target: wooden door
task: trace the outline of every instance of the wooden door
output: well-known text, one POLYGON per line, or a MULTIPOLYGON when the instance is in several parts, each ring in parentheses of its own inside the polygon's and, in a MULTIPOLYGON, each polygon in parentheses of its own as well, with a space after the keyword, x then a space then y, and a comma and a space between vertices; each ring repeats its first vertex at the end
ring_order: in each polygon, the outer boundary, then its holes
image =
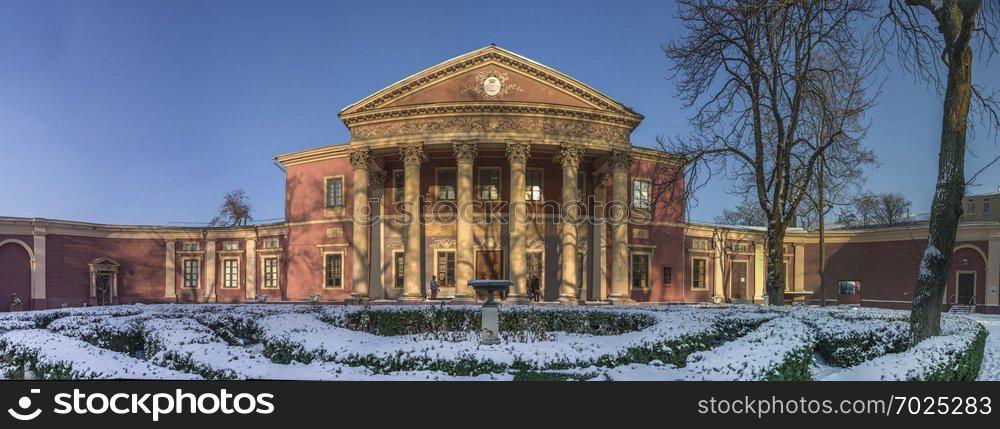
POLYGON ((963 305, 971 305, 974 299, 975 277, 975 273, 958 273, 958 280, 957 303, 963 305))
POLYGON ((733 299, 746 299, 747 295, 747 280, 748 262, 731 262, 731 291, 733 299))

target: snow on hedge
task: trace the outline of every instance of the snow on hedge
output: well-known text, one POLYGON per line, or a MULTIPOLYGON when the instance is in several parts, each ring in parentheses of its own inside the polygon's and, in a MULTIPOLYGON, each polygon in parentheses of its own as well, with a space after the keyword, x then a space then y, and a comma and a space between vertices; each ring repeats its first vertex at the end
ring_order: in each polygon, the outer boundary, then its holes
POLYGON ((829 381, 888 380, 896 381, 911 380, 974 380, 979 373, 987 331, 980 325, 969 318, 942 314, 942 335, 929 338, 902 352, 886 354, 846 370, 832 374, 823 379, 829 381))
MULTIPOLYGON (((77 308, 0 314, 0 376, 20 377, 24 367, 46 378, 181 378, 344 380, 508 380, 516 376, 570 375, 574 379, 655 380, 747 380, 807 378, 814 348, 827 360, 846 368, 823 379, 968 379, 978 372, 986 332, 971 320, 945 315, 944 336, 930 339, 907 351, 907 312, 872 309, 734 306, 532 307, 502 306, 501 324, 509 328, 499 345, 485 346, 478 344, 478 306, 363 306, 168 304, 77 308)), ((1000 357, 996 350, 987 350, 982 378, 1000 378, 1000 357)), ((987 339, 997 349, 998 334, 987 339)))
POLYGON ((909 322, 901 313, 889 313, 860 310, 843 310, 807 309, 793 314, 813 328, 816 335, 817 348, 827 363, 839 367, 850 367, 886 354, 905 350, 909 342, 909 322))
POLYGON ((0 354, 8 356, 12 360, 9 364, 8 371, 21 369, 32 370, 37 377, 44 379, 193 379, 198 377, 157 366, 151 363, 97 347, 80 340, 41 329, 27 329, 8 332, 0 335, 0 354))
MULTIPOLYGON (((571 368, 589 366, 602 361, 614 361, 637 349, 656 348, 672 341, 695 340, 713 332, 720 319, 759 321, 772 317, 763 313, 726 310, 709 310, 678 307, 667 311, 652 311, 637 309, 616 309, 612 311, 649 315, 655 319, 654 324, 646 329, 609 336, 588 335, 560 332, 551 333, 550 340, 529 342, 506 341, 494 346, 482 346, 475 337, 465 337, 455 341, 428 339, 426 335, 381 336, 338 327, 322 321, 313 314, 289 313, 270 316, 258 321, 267 350, 274 359, 308 361, 315 359, 346 364, 376 366, 391 369, 430 368, 460 366, 481 366, 483 370, 571 368)), ((582 309, 507 309, 503 311, 603 311, 582 309)), ((335 312, 350 312, 358 309, 347 307, 332 307, 324 310, 335 312)))
POLYGON ((749 334, 706 351, 697 352, 688 356, 686 366, 681 368, 656 362, 649 364, 630 364, 604 371, 594 380, 703 380, 726 381, 777 380, 803 380, 808 378, 814 339, 811 328, 793 317, 779 317, 766 322, 749 334))

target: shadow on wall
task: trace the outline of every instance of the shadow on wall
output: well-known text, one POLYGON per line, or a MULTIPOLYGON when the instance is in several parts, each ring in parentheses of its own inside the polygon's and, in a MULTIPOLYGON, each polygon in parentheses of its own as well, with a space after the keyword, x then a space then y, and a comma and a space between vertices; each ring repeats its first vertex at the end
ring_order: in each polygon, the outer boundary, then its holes
POLYGON ((26 310, 31 309, 31 298, 30 294, 31 280, 31 258, 27 250, 18 243, 8 242, 0 246, 0 313, 12 310, 26 310), (16 304, 14 298, 15 293, 21 304, 16 304))

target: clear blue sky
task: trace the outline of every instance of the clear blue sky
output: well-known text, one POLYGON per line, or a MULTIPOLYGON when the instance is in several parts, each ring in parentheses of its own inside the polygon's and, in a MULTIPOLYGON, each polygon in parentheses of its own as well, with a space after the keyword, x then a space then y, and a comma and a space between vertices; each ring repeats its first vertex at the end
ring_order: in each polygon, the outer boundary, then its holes
MULTIPOLYGON (((348 141, 348 132, 335 115, 341 108, 419 70, 493 42, 562 71, 635 108, 647 118, 631 137, 636 145, 653 145, 656 135, 685 133, 687 113, 679 109, 659 45, 678 34, 671 1, 387 2, 121 1, 0 1, 0 215, 55 218, 110 223, 164 224, 171 222, 204 222, 212 218, 223 193, 238 187, 248 191, 258 220, 283 217, 283 176, 271 162, 273 155, 348 141)), ((873 191, 899 190, 914 201, 914 212, 927 211, 935 178, 941 104, 937 94, 896 70, 885 70, 888 81, 878 107, 871 113, 875 123, 868 142, 884 164, 868 180, 873 191)), ((692 218, 710 220, 736 198, 725 194, 726 183, 718 183, 702 192, 692 218)), ((971 143, 970 172, 1000 148, 982 133, 971 143)), ((974 70, 980 81, 1000 86, 1000 68, 995 64, 974 70)), ((1000 166, 983 176, 978 193, 1000 186, 1000 166)))

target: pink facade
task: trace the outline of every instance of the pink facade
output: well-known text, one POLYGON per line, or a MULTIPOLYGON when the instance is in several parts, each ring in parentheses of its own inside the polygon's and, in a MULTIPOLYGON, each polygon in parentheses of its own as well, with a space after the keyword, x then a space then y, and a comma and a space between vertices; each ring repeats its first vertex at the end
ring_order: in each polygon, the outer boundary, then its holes
MULTIPOLYGON (((351 133, 350 143, 277 156, 286 178, 285 221, 276 224, 228 228, 180 228, 103 225, 42 219, 0 218, 0 311, 118 303, 199 302, 297 302, 424 301, 432 275, 439 277, 441 299, 470 302, 469 279, 496 277, 515 280, 510 302, 527 303, 530 281, 537 275, 542 301, 576 304, 639 302, 762 302, 764 291, 764 243, 762 230, 688 223, 681 200, 683 183, 672 180, 680 161, 667 154, 633 145, 629 136, 643 118, 630 108, 565 75, 493 45, 442 63, 350 105, 338 114, 351 133), (508 203, 523 201, 526 217, 520 218, 508 203), (628 223, 615 222, 619 207, 628 215, 628 223), (472 209, 460 217, 464 202, 472 209)), ((885 230, 830 231, 826 238, 825 301, 829 303, 908 309, 926 234, 926 226, 885 230)), ((972 222, 961 225, 945 305, 971 303, 978 312, 1000 312, 1000 223, 972 222)), ((786 290, 802 302, 821 303, 819 236, 811 231, 789 230, 785 245, 786 290)))

